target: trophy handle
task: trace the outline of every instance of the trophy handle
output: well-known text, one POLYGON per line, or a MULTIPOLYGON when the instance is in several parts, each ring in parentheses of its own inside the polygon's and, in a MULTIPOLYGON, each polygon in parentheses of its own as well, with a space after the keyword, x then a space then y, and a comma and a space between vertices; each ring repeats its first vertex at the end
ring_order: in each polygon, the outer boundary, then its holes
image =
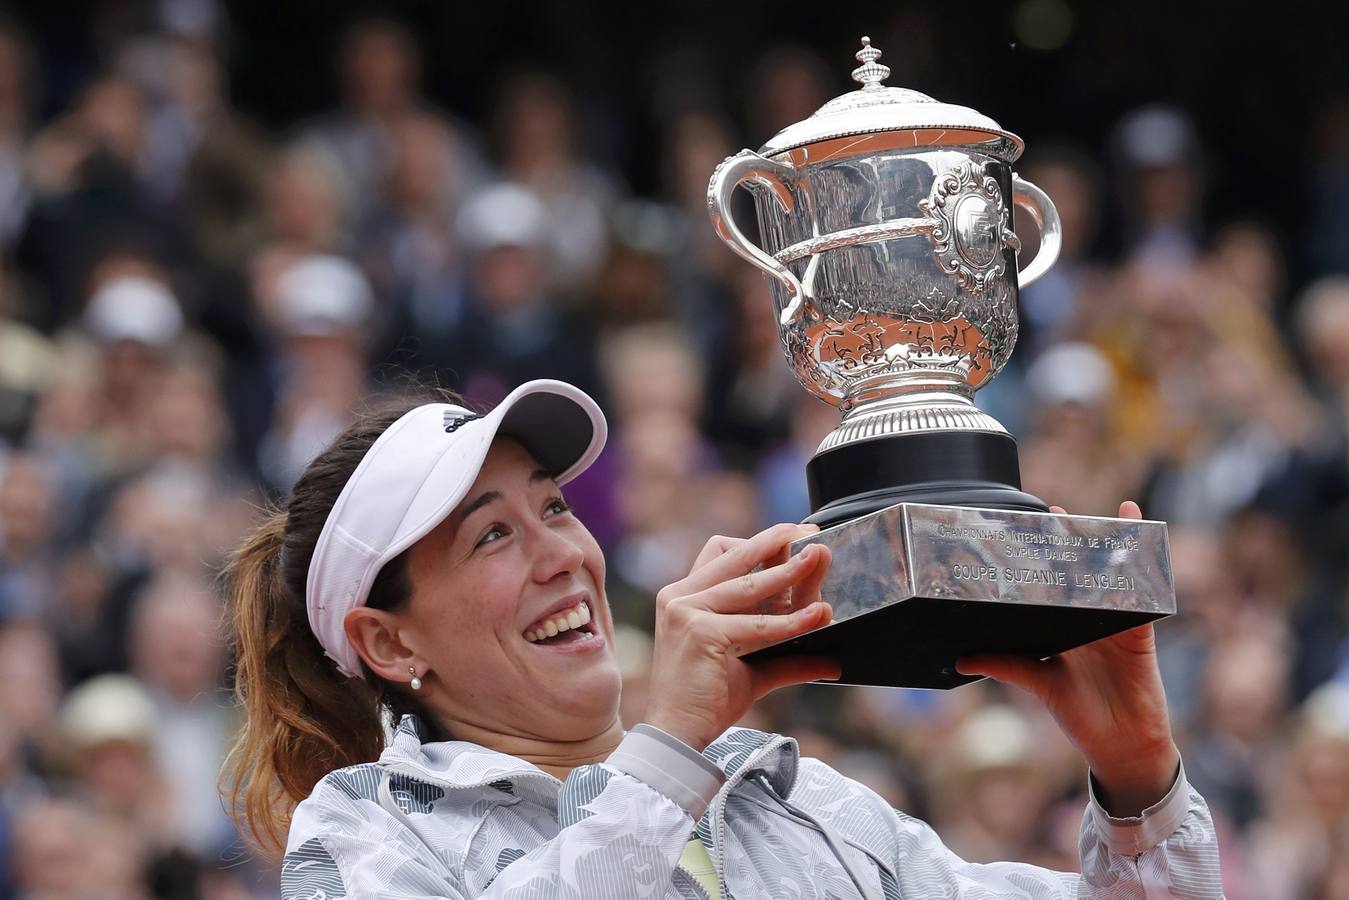
POLYGON ((731 211, 732 198, 737 187, 744 182, 767 189, 783 211, 790 211, 795 203, 785 182, 793 177, 795 171, 789 166, 775 162, 747 149, 726 159, 716 168, 709 183, 707 199, 709 214, 717 234, 735 253, 778 280, 788 290, 790 299, 780 315, 781 325, 790 325, 800 318, 806 295, 800 280, 782 263, 747 239, 736 224, 731 211))
POLYGON ((1040 233, 1040 243, 1038 251, 1031 263, 1017 273, 1020 288, 1028 286, 1042 276, 1055 263, 1061 248, 1061 223, 1057 210, 1047 194, 1034 184, 1014 174, 1012 185, 1012 202, 1027 212, 1035 222, 1040 233))

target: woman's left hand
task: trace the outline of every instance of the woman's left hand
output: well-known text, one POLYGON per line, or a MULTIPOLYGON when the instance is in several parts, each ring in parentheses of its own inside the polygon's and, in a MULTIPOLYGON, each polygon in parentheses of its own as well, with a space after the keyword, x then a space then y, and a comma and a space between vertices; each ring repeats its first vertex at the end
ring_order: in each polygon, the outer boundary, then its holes
MULTIPOLYGON (((1008 656, 977 656, 961 659, 956 666, 962 674, 983 675, 1026 690, 1043 702, 1070 740, 1086 758, 1102 795, 1099 799, 1113 816, 1135 816, 1162 799, 1174 784, 1180 759, 1173 737, 1157 661, 1153 626, 1148 624, 1081 646, 1044 661, 1008 656)), ((1127 501, 1120 505, 1120 517, 1139 519, 1142 513, 1136 503, 1127 501)), ((1064 509, 1051 506, 1051 512, 1064 513, 1064 509)))

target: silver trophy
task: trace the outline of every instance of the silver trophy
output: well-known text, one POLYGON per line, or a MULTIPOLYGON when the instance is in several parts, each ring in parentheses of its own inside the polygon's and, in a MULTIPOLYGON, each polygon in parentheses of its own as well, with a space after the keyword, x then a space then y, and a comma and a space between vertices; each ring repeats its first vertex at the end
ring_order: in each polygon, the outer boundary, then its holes
POLYGON ((816 654, 839 658, 847 682, 946 688, 969 681, 953 669, 959 656, 993 651, 1047 656, 1176 611, 1165 525, 1161 522, 1051 515, 1045 503, 1021 490, 1015 440, 996 419, 974 406, 973 395, 1005 366, 1017 339, 1017 291, 1052 267, 1060 247, 1059 217, 1048 195, 1011 171, 1025 143, 982 113, 881 83, 890 74, 865 36, 853 77, 862 87, 828 102, 810 118, 786 127, 756 153, 747 149, 719 164, 709 183, 708 206, 717 233, 735 252, 771 276, 780 336, 792 370, 806 389, 843 412, 806 467, 813 515, 836 559, 824 591, 836 610, 832 625, 757 655, 816 654), (741 184, 754 196, 762 246, 752 243, 737 227, 730 207, 741 184), (1017 264, 1022 248, 1012 224, 1013 206, 1031 216, 1041 237, 1038 250, 1024 270, 1017 264))

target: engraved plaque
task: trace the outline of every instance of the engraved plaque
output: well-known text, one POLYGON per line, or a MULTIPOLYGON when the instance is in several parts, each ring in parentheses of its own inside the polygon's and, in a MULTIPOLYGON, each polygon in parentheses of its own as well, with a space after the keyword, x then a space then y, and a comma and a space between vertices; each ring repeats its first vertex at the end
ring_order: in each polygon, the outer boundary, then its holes
POLYGON ((844 664, 842 683, 947 688, 978 679, 957 674, 954 662, 962 656, 985 653, 1013 653, 1043 658, 1176 612, 1166 525, 1157 521, 1064 515, 904 503, 834 527, 793 544, 793 552, 814 541, 830 545, 834 558, 821 592, 835 611, 830 626, 746 656, 749 660, 791 655, 825 655, 844 664))
POLYGON ((1000 212, 985 197, 974 195, 963 198, 957 205, 954 219, 956 227, 955 238, 957 252, 975 269, 986 269, 994 262, 1000 249, 1000 212))
POLYGON ((904 505, 901 513, 907 520, 908 549, 914 595, 1012 603, 1068 605, 1164 614, 1175 611, 1165 524, 1153 521, 988 510, 909 504, 904 505))

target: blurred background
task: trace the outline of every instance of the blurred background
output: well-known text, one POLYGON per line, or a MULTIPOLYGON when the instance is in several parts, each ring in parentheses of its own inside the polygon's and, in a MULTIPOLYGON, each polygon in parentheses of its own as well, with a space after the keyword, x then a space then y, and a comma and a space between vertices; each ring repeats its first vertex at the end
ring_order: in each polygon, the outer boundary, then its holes
MULTIPOLYGON (((1229 898, 1349 899, 1349 58, 1315 6, 1020 0, 951 12, 949 4, 685 3, 667 8, 589 2, 221 4, 213 0, 0 5, 0 897, 272 897, 277 875, 243 849, 216 799, 216 772, 235 725, 216 576, 226 552, 365 399, 416 376, 490 404, 528 377, 566 378, 601 398, 614 432, 606 453, 569 496, 607 550, 631 722, 643 707, 653 592, 680 576, 710 533, 741 535, 807 514, 803 465, 837 415, 795 385, 778 345, 765 281, 714 238, 703 203, 713 166, 849 89, 858 37, 870 34, 897 84, 981 110, 1028 140, 1018 170, 1052 195, 1064 220, 1065 249, 1055 269, 1021 296, 1022 338, 1009 368, 978 398, 1019 437, 1025 489, 1078 513, 1113 514, 1124 497, 1170 523, 1180 616, 1159 626, 1163 667, 1188 773, 1216 814, 1229 898)), ((808 686, 772 695, 746 723, 796 734, 804 750, 865 781, 973 860, 1016 859, 1073 869, 1086 780, 1080 761, 1043 714, 1017 694, 982 684, 947 693, 808 686)))

